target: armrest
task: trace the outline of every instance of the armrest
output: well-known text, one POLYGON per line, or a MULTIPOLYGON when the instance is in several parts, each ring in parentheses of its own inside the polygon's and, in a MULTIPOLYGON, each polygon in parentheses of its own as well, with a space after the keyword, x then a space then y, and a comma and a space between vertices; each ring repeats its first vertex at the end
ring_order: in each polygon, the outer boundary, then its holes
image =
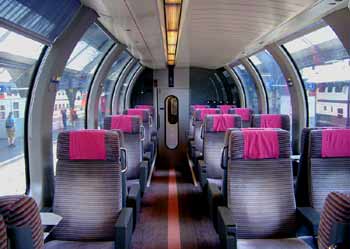
POLYGON ((209 213, 210 217, 212 220, 216 229, 218 228, 218 223, 217 218, 218 216, 217 211, 219 206, 223 206, 224 204, 224 199, 222 193, 217 185, 213 184, 208 184, 208 191, 207 195, 209 208, 209 213))
POLYGON ((204 189, 207 184, 207 175, 206 166, 204 160, 198 160, 199 170, 200 176, 199 174, 200 179, 200 183, 202 187, 202 189, 203 187, 204 189))
POLYGON ((143 161, 139 164, 140 170, 140 183, 141 195, 143 196, 144 193, 146 189, 148 174, 148 163, 147 161, 143 161))
POLYGON ((217 216, 218 222, 218 232, 223 249, 224 248, 237 248, 236 227, 235 223, 230 211, 227 207, 218 207, 218 218, 217 216))
POLYGON ((349 248, 350 246, 350 223, 334 223, 331 230, 330 240, 330 244, 333 246, 341 246, 338 248, 349 248))
POLYGON ((141 205, 141 194, 140 185, 138 184, 132 184, 129 189, 127 198, 126 205, 128 208, 132 208, 133 212, 133 227, 135 228, 136 223, 138 219, 138 215, 140 211, 141 205))
POLYGON ((115 225, 116 230, 115 243, 115 247, 119 249, 129 249, 131 244, 132 233, 133 225, 133 220, 132 209, 130 208, 123 208, 120 213, 115 225))
POLYGON ((149 151, 148 151, 144 153, 143 158, 145 160, 149 161, 150 162, 152 158, 152 153, 149 151))
POLYGON ((24 227, 8 226, 7 229, 8 238, 10 242, 11 248, 18 249, 34 249, 32 234, 31 228, 29 227, 24 227))
POLYGON ((157 132, 153 131, 151 134, 151 141, 156 142, 157 142, 158 136, 157 137, 157 132))
POLYGON ((313 236, 317 236, 318 232, 318 229, 320 221, 320 215, 316 210, 311 207, 298 207, 297 210, 297 218, 300 223, 306 225, 311 231, 313 236))

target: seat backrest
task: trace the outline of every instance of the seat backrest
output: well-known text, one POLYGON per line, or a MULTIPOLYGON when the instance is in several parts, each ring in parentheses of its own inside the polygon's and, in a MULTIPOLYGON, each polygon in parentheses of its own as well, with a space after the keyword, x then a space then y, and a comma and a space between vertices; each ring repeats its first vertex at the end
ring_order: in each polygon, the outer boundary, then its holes
POLYGON ((233 105, 218 105, 217 108, 219 108, 221 111, 221 113, 226 114, 228 114, 230 109, 235 108, 235 106, 233 105))
POLYGON ((0 214, 0 249, 8 249, 7 233, 6 229, 7 229, 3 218, 0 214))
POLYGON ((204 139, 203 143, 204 159, 206 167, 207 173, 207 177, 210 179, 223 179, 223 171, 221 167, 221 159, 222 151, 224 147, 224 139, 227 129, 234 128, 241 128, 241 117, 237 115, 229 114, 215 114, 213 115, 207 115, 205 119, 204 126, 204 139))
POLYGON ((227 183, 228 198, 227 202, 237 226, 237 230, 238 238, 256 239, 259 238, 275 238, 295 236, 296 207, 295 203, 293 187, 293 179, 290 155, 291 151, 290 144, 290 136, 288 131, 277 129, 239 129, 230 131, 229 136, 227 183))
POLYGON ((195 147, 197 151, 203 152, 203 146, 202 129, 203 123, 206 116, 210 114, 220 114, 220 109, 216 108, 207 108, 205 109, 195 109, 194 116, 194 135, 195 147))
MULTIPOLYGON (((332 231, 333 227, 336 223, 343 224, 350 224, 350 192, 343 192, 345 193, 337 192, 332 192, 328 194, 328 195, 325 201, 321 216, 318 233, 318 249, 328 249, 335 242, 332 239, 332 231)), ((349 243, 350 239, 349 237, 347 243, 349 243)), ((347 246, 343 248, 348 248, 347 246)))
MULTIPOLYGON (((26 228, 30 229, 32 234, 33 248, 36 249, 44 249, 44 236, 42 228, 40 215, 38 206, 34 200, 30 197, 23 195, 15 195, 13 196, 0 196, 0 214, 5 222, 6 226, 10 227, 11 226, 21 228, 26 228)), ((0 228, 0 248, 3 249, 2 245, 4 242, 4 231, 0 228)), ((0 221, 0 227, 3 226, 0 221)))
POLYGON ((296 184, 295 188, 296 190, 296 196, 297 206, 305 207, 310 205, 310 195, 309 182, 310 178, 308 169, 309 171, 310 165, 309 167, 310 159, 309 155, 310 145, 310 137, 311 131, 315 130, 332 129, 343 129, 340 127, 315 127, 313 128, 303 128, 301 135, 300 144, 300 157, 298 170, 296 184))
POLYGON ((154 107, 151 105, 136 105, 134 109, 145 109, 150 111, 150 115, 153 116, 154 116, 154 107))
POLYGON ((151 112, 147 109, 128 109, 124 111, 124 114, 131 115, 137 115, 141 117, 142 119, 142 124, 144 128, 144 141, 143 143, 144 151, 148 151, 149 146, 151 142, 151 130, 153 126, 152 121, 151 112))
POLYGON ((321 212, 325 200, 328 194, 335 191, 342 192, 350 191, 350 129, 325 129, 321 130, 312 130, 310 140, 310 167, 308 171, 310 172, 309 177, 310 177, 309 184, 311 205, 319 212, 321 212))
POLYGON ((141 120, 140 116, 134 115, 115 115, 111 116, 106 116, 104 124, 104 129, 109 130, 118 130, 122 131, 123 135, 123 146, 128 151, 126 156, 128 169, 127 172, 127 179, 130 180, 135 179, 139 179, 140 171, 139 164, 142 160, 143 151, 141 139, 142 139, 141 134, 141 120))
POLYGON ((204 109, 209 108, 209 105, 192 105, 190 106, 189 119, 189 137, 194 138, 194 115, 195 109, 204 109))
POLYGON ((233 108, 228 111, 229 114, 236 114, 241 116, 242 122, 242 127, 246 128, 251 127, 252 118, 253 110, 249 108, 233 108))
POLYGON ((57 150, 57 160, 55 190, 53 208, 53 212, 63 217, 62 221, 55 229, 52 235, 54 239, 63 240, 84 241, 107 240, 114 240, 115 236, 115 224, 122 207, 122 178, 120 156, 120 138, 116 132, 103 130, 83 130, 77 131, 61 132, 58 137, 57 150))
POLYGON ((263 128, 278 128, 290 131, 290 119, 289 115, 275 114, 255 114, 253 115, 252 116, 252 127, 263 128))

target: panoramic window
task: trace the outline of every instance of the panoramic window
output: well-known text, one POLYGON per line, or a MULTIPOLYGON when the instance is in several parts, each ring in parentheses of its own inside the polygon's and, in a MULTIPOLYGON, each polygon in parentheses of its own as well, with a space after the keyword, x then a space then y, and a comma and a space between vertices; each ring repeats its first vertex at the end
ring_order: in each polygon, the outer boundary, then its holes
POLYGON ((301 74, 307 93, 309 113, 309 126, 313 127, 318 126, 349 126, 349 118, 348 114, 349 110, 350 62, 349 55, 330 26, 325 26, 303 36, 288 42, 283 45, 287 50, 294 60, 301 74))
POLYGON ((83 129, 85 126, 85 111, 88 91, 93 77, 104 55, 111 47, 114 43, 112 39, 107 36, 96 24, 92 24, 75 47, 66 64, 65 69, 57 87, 55 106, 58 107, 53 113, 53 132, 54 154, 56 150, 55 146, 58 133, 63 130, 68 130, 83 129))
POLYGON ((102 93, 99 100, 99 128, 103 128, 104 119, 105 115, 110 113, 110 108, 109 103, 110 103, 113 92, 114 87, 126 65, 127 65, 131 58, 131 56, 125 51, 124 50, 112 65, 110 69, 104 82, 103 87, 102 93))
POLYGON ((269 108, 269 113, 274 114, 286 114, 291 116, 292 112, 291 102, 290 95, 287 83, 285 78, 279 66, 271 54, 266 50, 264 50, 254 55, 249 58, 256 68, 262 79, 265 85, 268 96, 269 108))
POLYGON ((257 89, 254 80, 244 66, 245 65, 240 64, 240 65, 233 67, 233 69, 236 73, 240 79, 244 88, 246 96, 247 106, 252 109, 253 109, 254 113, 259 113, 259 103, 257 93, 257 89))
MULTIPOLYGON (((130 70, 124 81, 120 91, 119 90, 118 102, 120 106, 117 107, 120 108, 125 108, 124 104, 125 104, 126 93, 129 86, 131 82, 135 76, 138 70, 140 69, 141 65, 140 63, 136 63, 130 70)), ((118 109, 122 112, 124 110, 118 109)))
POLYGON ((25 165, 24 156, 24 125, 26 105, 28 93, 35 68, 43 48, 43 44, 37 42, 3 28, 0 28, 0 56, 2 60, 0 67, 0 134, 1 138, 0 143, 0 195, 19 194, 24 194, 26 190, 25 165))

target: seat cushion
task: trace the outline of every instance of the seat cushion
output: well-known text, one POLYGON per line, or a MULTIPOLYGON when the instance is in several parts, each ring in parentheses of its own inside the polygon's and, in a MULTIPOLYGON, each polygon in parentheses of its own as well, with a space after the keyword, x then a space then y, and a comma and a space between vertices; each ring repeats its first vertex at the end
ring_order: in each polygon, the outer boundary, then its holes
POLYGON ((311 249, 311 247, 301 240, 296 238, 292 238, 290 239, 239 239, 237 242, 237 248, 240 249, 311 249))
POLYGON ((113 249, 115 248, 114 243, 113 241, 99 242, 89 242, 69 241, 61 241, 55 240, 53 241, 48 242, 50 243, 45 244, 45 249, 113 249))

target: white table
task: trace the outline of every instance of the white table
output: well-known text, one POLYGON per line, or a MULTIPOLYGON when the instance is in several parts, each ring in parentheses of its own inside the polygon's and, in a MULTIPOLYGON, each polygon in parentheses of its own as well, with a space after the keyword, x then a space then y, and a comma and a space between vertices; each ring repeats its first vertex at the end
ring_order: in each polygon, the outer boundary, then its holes
POLYGON ((54 213, 48 212, 42 212, 40 214, 42 225, 44 228, 44 241, 48 236, 61 221, 63 218, 60 216, 54 213), (46 228, 48 229, 45 229, 46 228))

